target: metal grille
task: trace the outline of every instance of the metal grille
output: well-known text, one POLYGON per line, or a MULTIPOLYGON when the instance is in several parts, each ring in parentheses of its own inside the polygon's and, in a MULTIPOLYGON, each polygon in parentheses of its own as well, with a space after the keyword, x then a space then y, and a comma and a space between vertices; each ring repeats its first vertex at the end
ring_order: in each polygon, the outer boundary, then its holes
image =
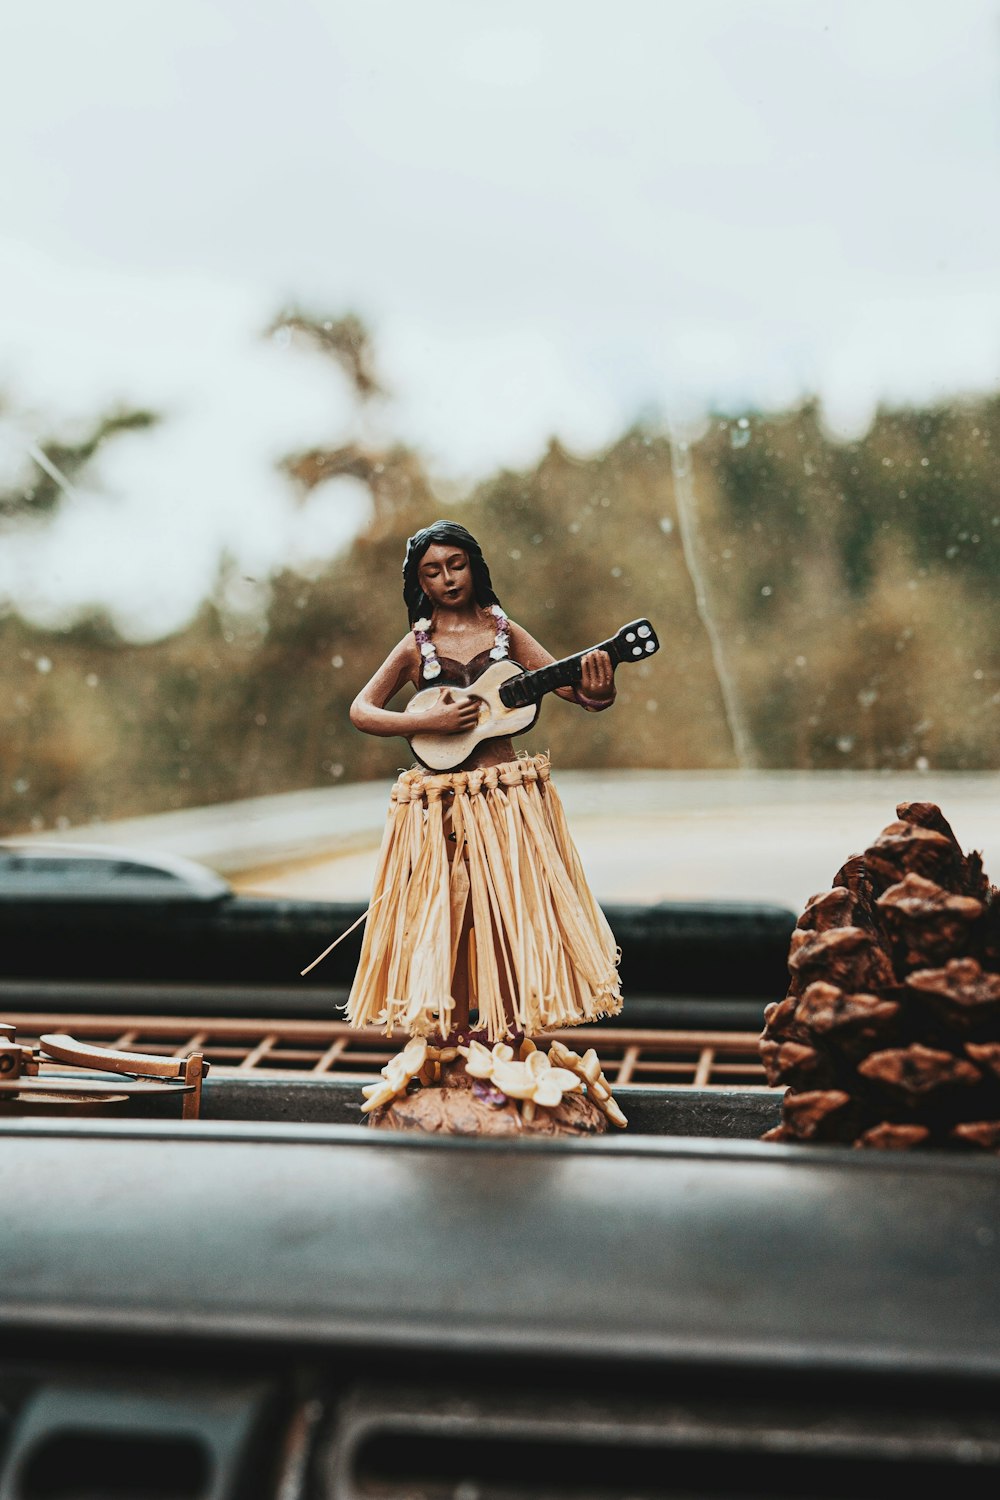
MULTIPOLYGON (((388 1037, 375 1029, 357 1030, 341 1022, 141 1016, 19 1013, 4 1012, 4 1020, 14 1024, 19 1042, 34 1044, 42 1033, 64 1031, 79 1039, 118 1049, 178 1057, 195 1050, 203 1052, 216 1075, 262 1074, 277 1077, 326 1076, 372 1078, 405 1043, 405 1034, 388 1037)), ((758 1052, 758 1034, 685 1030, 671 1031, 589 1027, 551 1032, 550 1036, 577 1051, 594 1047, 610 1084, 661 1088, 768 1088, 758 1052)))

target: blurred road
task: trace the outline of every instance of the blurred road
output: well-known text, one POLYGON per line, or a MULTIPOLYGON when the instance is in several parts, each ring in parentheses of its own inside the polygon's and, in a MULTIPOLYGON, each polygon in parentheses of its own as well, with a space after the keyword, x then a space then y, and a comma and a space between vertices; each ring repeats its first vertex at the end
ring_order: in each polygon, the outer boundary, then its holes
MULTIPOLYGON (((762 900, 800 909, 810 895, 829 886, 833 874, 848 856, 863 849, 893 817, 898 800, 931 800, 941 805, 964 849, 982 849, 988 872, 1000 883, 1000 775, 955 773, 663 772, 567 772, 555 778, 593 888, 600 901, 645 903, 665 899, 762 900)), ((315 899, 367 900, 390 787, 387 782, 304 791, 81 828, 37 838, 88 841, 183 855, 221 872, 239 892, 315 899)))

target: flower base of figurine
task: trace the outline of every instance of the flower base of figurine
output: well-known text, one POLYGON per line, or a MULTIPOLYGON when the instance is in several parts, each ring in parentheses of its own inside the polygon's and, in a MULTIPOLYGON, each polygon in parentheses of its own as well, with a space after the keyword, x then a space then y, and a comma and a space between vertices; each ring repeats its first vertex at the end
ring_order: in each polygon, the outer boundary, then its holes
POLYGON ((622 1129, 628 1124, 593 1048, 580 1055, 553 1038, 545 1052, 523 1033, 506 1042, 494 1042, 491 1048, 484 1032, 455 1032, 435 1042, 424 1036, 412 1036, 403 1049, 382 1068, 379 1081, 364 1086, 362 1112, 372 1127, 460 1135, 594 1135, 604 1133, 609 1122, 622 1129))
POLYGON ((526 1111, 525 1102, 509 1098, 491 1085, 470 1077, 462 1057, 441 1066, 441 1079, 430 1085, 418 1085, 367 1116, 369 1128, 473 1137, 483 1136, 512 1137, 595 1136, 607 1132, 607 1121, 600 1107, 583 1093, 566 1093, 559 1104, 550 1108, 539 1105, 526 1111))

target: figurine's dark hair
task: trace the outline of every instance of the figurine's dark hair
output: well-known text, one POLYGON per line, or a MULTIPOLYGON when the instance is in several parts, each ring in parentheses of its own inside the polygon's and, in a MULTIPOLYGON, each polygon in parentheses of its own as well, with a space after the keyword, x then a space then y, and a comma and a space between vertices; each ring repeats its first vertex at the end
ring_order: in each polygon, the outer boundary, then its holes
POLYGON ((417 580, 419 564, 429 547, 436 544, 455 546, 468 554, 476 602, 483 607, 500 602, 493 588, 489 570, 479 544, 467 529, 460 524, 445 520, 439 520, 408 538, 403 569, 403 596, 410 624, 422 616, 431 614, 433 606, 417 580))

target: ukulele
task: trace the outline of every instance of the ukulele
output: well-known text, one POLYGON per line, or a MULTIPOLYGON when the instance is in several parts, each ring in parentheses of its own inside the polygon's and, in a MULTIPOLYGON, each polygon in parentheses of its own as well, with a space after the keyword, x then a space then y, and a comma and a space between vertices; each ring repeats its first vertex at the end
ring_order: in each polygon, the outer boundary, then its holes
MULTIPOLYGON (((477 678, 473 688, 465 690, 449 685, 434 685, 416 692, 404 711, 415 718, 438 703, 442 692, 465 693, 479 702, 479 720, 473 728, 460 734, 421 733, 417 724, 407 738, 415 757, 429 770, 450 771, 462 764, 482 740, 523 733, 532 727, 540 712, 540 698, 554 689, 580 683, 584 651, 529 672, 508 659, 489 664, 477 678)), ((623 626, 614 637, 589 649, 606 651, 614 665, 642 660, 659 650, 659 641, 649 620, 640 619, 623 626)))

